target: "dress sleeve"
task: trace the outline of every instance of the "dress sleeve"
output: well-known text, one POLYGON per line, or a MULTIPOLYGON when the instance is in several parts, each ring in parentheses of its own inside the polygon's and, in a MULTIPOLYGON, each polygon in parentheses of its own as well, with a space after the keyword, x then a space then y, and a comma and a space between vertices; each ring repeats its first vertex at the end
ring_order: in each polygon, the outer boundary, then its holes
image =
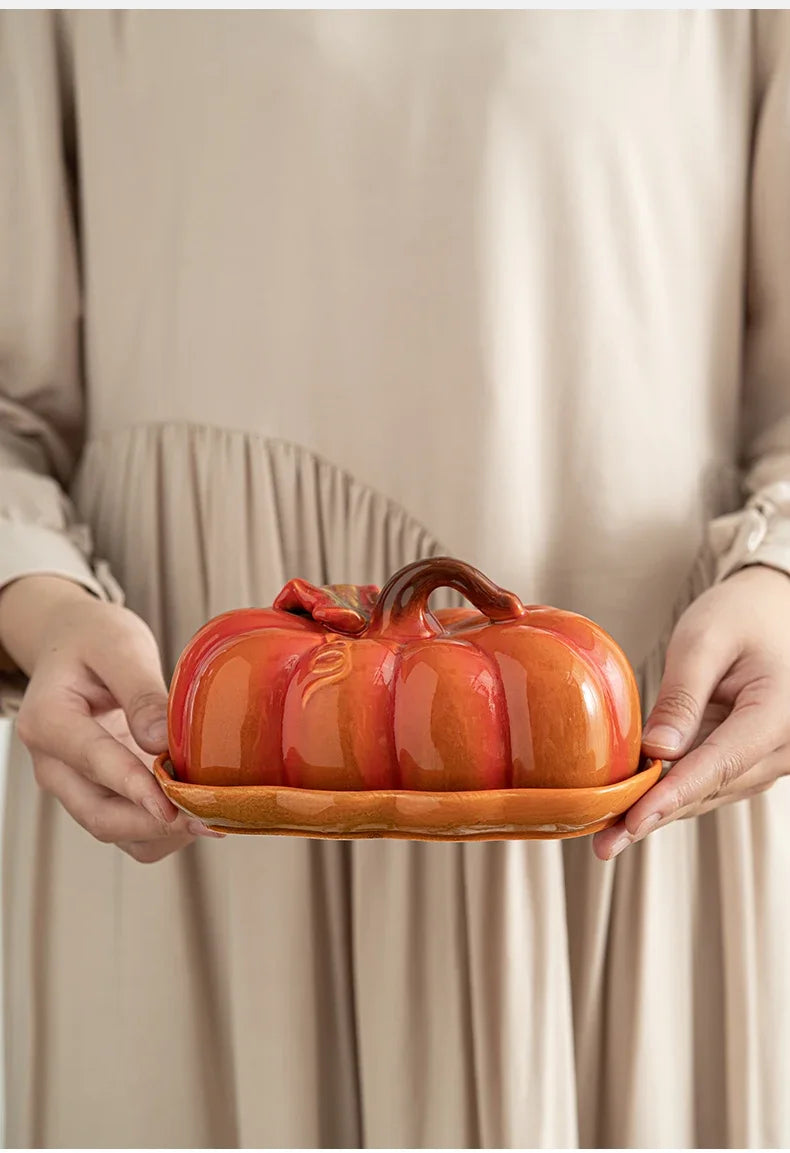
POLYGON ((739 511, 712 521, 709 535, 719 580, 748 565, 762 564, 790 573, 790 14, 783 10, 753 12, 755 111, 749 209, 741 457, 744 507, 739 511))
MULTIPOLYGON (((0 11, 0 388, 0 589, 21 576, 36 574, 58 575, 76 581, 102 600, 121 600, 120 591, 104 565, 93 558, 89 529, 80 523, 66 493, 82 447, 84 406, 80 368, 80 300, 73 190, 69 161, 69 94, 58 14, 47 11, 0 11)), ((0 712, 11 712, 23 686, 23 678, 0 648, 0 712)))

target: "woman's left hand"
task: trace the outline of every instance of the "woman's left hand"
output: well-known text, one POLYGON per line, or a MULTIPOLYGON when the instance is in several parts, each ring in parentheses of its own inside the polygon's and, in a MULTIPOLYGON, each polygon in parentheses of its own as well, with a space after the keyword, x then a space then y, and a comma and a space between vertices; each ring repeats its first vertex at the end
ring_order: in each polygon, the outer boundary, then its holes
POLYGON ((769 788, 780 777, 790 773, 790 576, 762 566, 750 566, 709 589, 689 607, 678 622, 668 648, 665 671, 656 704, 646 724, 643 739, 643 753, 673 763, 667 774, 612 827, 597 833, 593 841, 594 853, 608 860, 650 832, 678 818, 694 817, 722 805, 751 797, 769 788))

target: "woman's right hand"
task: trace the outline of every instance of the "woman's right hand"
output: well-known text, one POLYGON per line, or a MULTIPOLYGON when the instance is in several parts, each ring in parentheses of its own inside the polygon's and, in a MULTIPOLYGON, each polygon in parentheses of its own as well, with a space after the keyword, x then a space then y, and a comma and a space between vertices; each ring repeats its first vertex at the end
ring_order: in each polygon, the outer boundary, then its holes
POLYGON ((188 818, 167 799, 150 770, 155 755, 167 750, 166 693, 157 644, 148 626, 128 609, 100 602, 79 585, 59 577, 33 576, 18 579, 0 592, 0 642, 30 680, 17 721, 17 734, 31 753, 37 783, 56 797, 73 818, 98 840, 115 844, 139 862, 152 863, 185 846, 197 836, 220 837, 198 821, 188 818))

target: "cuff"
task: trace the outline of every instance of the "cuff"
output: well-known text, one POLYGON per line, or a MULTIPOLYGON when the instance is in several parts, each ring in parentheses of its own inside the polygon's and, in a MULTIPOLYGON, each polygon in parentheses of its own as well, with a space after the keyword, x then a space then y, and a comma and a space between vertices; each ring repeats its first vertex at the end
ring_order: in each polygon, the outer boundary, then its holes
POLYGON ((720 581, 745 567, 758 564, 773 568, 790 575, 790 481, 779 481, 762 489, 751 498, 740 512, 718 518, 710 524, 709 539, 716 562, 715 581, 720 581))
MULTIPOLYGON (((58 576, 75 582, 103 601, 123 604, 123 593, 104 561, 89 561, 91 549, 90 536, 86 529, 79 526, 63 533, 35 524, 0 519, 0 590, 17 579, 33 575, 58 576)), ((26 678, 0 646, 0 717, 10 717, 16 714, 26 686, 26 678)))

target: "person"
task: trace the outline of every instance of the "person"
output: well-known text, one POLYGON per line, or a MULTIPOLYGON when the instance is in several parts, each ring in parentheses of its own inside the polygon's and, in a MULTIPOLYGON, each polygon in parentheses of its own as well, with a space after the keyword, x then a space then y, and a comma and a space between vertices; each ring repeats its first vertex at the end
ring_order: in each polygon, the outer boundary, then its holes
POLYGON ((790 1144, 789 788, 790 722, 790 32, 785 12, 7 12, 0 31, 0 393, 0 615, 6 711, 19 711, 3 834, 7 1144, 14 1146, 765 1146, 790 1144), (442 845, 213 836, 170 806, 147 769, 165 745, 166 682, 181 649, 204 620, 231 607, 269 603, 286 579, 382 584, 400 565, 441 551, 466 559, 526 600, 582 611, 615 635, 636 668, 647 717, 645 751, 670 763, 662 779, 615 827, 587 840, 442 845))

